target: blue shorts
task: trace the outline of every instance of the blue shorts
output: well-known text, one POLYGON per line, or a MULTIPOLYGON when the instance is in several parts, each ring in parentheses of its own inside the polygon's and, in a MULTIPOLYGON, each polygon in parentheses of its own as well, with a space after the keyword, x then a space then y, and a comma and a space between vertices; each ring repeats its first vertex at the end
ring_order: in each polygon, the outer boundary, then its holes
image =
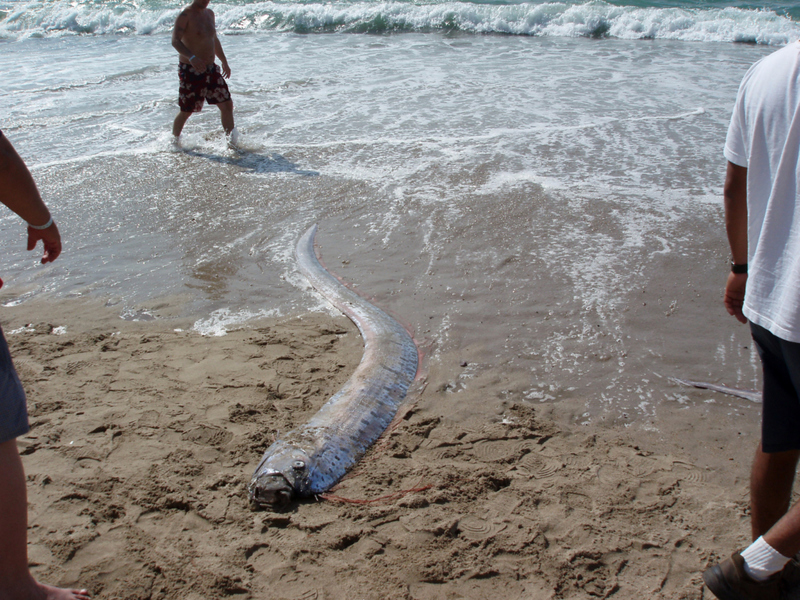
POLYGON ((29 426, 25 392, 13 365, 9 349, 1 328, 0 329, 0 443, 4 443, 29 432, 29 426))
POLYGON ((789 342, 779 338, 762 327, 751 323, 751 332, 762 363, 763 371, 762 440, 762 451, 769 453, 800 449, 800 343, 789 342))

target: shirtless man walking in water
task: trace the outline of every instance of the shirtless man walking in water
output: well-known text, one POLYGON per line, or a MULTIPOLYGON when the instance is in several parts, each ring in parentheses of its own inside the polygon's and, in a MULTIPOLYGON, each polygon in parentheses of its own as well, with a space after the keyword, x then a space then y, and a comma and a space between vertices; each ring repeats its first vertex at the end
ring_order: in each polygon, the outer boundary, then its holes
POLYGON ((205 101, 220 108, 222 125, 227 135, 231 135, 234 129, 233 104, 225 79, 230 77, 231 71, 216 32, 214 12, 207 8, 210 0, 195 0, 179 14, 176 20, 172 36, 172 44, 179 54, 179 103, 180 111, 173 123, 173 135, 178 137, 189 117, 195 112, 200 112, 205 101), (215 64, 215 56, 221 60, 222 68, 215 64))

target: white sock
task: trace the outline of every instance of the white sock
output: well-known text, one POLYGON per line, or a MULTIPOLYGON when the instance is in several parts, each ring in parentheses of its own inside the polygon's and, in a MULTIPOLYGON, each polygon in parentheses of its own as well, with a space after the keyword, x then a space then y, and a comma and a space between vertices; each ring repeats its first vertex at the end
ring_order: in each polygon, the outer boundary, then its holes
POLYGON ((741 553, 744 560, 744 569, 748 576, 757 581, 763 581, 767 579, 772 575, 782 570, 787 563, 789 562, 790 558, 784 556, 773 548, 761 537, 760 537, 741 553))

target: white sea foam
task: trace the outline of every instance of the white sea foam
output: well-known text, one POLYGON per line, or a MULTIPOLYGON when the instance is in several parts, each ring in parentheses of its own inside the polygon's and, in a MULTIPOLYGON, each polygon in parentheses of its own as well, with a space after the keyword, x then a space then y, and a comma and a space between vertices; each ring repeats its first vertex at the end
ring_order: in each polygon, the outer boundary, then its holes
POLYGON ((8 332, 7 331, 8 335, 16 335, 21 333, 34 332, 36 331, 35 327, 31 324, 27 324, 19 328, 14 329, 8 332))
POLYGON ((478 190, 478 193, 485 194, 495 193, 501 191, 525 186, 529 184, 535 184, 546 190, 560 190, 567 189, 568 185, 554 177, 542 176, 536 172, 531 170, 523 170, 525 171, 499 173, 492 176, 489 181, 478 190))
MULTIPOLYGON (((358 33, 454 31, 561 37, 613 37, 623 39, 671 39, 689 41, 746 42, 774 45, 781 45, 800 37, 800 24, 769 10, 748 10, 736 8, 700 9, 620 6, 594 1, 579 4, 560 2, 533 2, 503 5, 450 2, 423 4, 360 1, 348 3, 336 2, 329 3, 257 2, 215 5, 218 29, 224 33, 244 33, 260 31, 292 31, 304 33, 339 31, 358 33)), ((0 38, 15 39, 33 36, 149 34, 169 32, 180 9, 178 1, 167 7, 134 7, 124 3, 109 2, 99 3, 92 0, 23 0, 12 2, 0 2, 0 38)))
POLYGON ((257 311, 243 310, 233 311, 229 309, 220 309, 211 313, 209 317, 204 319, 200 319, 195 322, 192 329, 204 336, 222 336, 227 335, 228 331, 238 328, 250 321, 261 318, 270 318, 282 316, 279 309, 257 311))

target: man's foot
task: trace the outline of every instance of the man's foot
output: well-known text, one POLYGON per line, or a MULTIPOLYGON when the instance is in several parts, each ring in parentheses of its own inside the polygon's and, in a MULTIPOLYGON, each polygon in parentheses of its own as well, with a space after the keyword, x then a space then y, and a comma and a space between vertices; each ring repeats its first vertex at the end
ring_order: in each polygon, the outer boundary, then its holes
POLYGON ((64 589, 46 585, 39 584, 39 586, 45 595, 41 597, 45 600, 89 600, 91 597, 87 590, 64 589))
POLYGON ((800 556, 795 556, 786 566, 782 571, 783 587, 783 600, 800 600, 800 556))
POLYGON ((781 589, 782 573, 777 573, 763 582, 755 581, 747 575, 744 569, 744 560, 738 550, 731 557, 703 572, 703 581, 719 600, 779 600, 781 595, 781 589))
POLYGON ((12 585, 10 590, 5 584, 0 591, 0 599, 21 600, 90 600, 91 596, 87 590, 67 589, 41 584, 30 577, 28 582, 21 586, 12 585))
POLYGON ((238 129, 234 127, 230 132, 226 135, 229 148, 234 149, 239 149, 240 135, 238 129))

